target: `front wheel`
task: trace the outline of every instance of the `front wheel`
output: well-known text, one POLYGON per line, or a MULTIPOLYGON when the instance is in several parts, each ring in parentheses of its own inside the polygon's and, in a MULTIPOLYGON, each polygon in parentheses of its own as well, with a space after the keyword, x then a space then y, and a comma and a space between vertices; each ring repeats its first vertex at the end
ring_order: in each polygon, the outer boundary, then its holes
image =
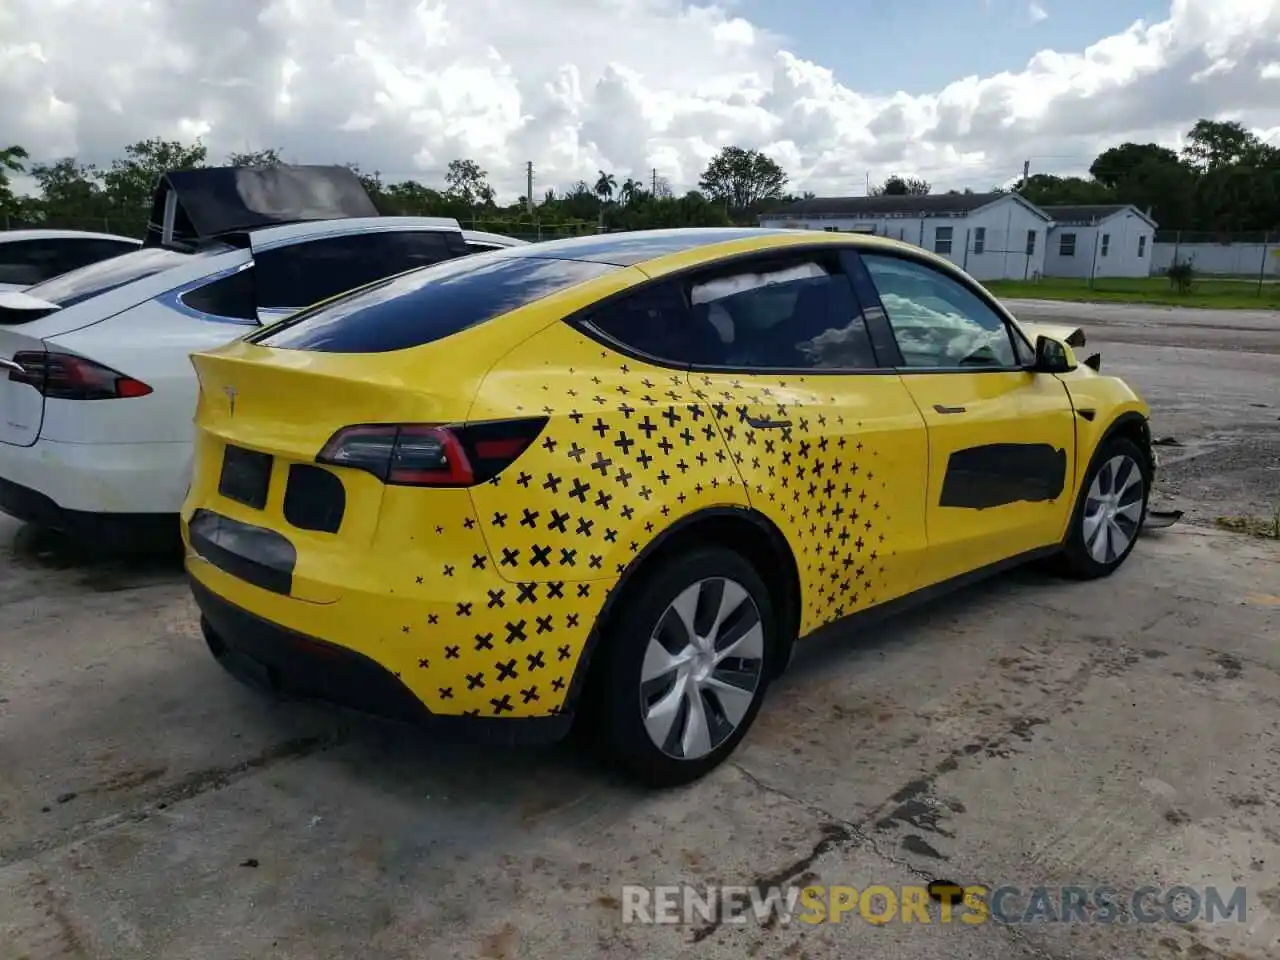
POLYGON ((613 757, 649 786, 672 786, 693 781, 723 762, 746 734, 761 706, 772 673, 775 644, 774 612, 769 591, 752 565, 737 553, 721 548, 700 549, 672 560, 639 583, 610 620, 614 627, 602 652, 606 659, 597 678, 604 745, 613 757))
POLYGON ((1131 441, 1120 436, 1105 442, 1098 451, 1083 484, 1073 515, 1062 557, 1065 572, 1079 579, 1093 579, 1110 575, 1124 562, 1134 547, 1146 514, 1149 495, 1150 475, 1143 452, 1131 441))

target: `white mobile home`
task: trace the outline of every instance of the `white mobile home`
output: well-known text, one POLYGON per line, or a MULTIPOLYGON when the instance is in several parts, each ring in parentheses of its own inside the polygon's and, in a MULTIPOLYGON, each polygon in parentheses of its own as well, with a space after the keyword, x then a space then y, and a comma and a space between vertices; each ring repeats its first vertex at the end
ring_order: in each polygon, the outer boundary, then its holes
POLYGON ((942 255, 980 280, 1028 279, 1043 273, 1046 235, 1052 218, 1038 207, 1013 193, 953 193, 936 195, 821 198, 798 201, 758 219, 763 227, 870 233, 910 242, 942 255))
POLYGON ((1157 223, 1132 204, 1110 205, 1050 205, 1043 208, 1053 219, 1045 261, 1045 275, 1052 277, 1147 277, 1152 271, 1152 250, 1157 223))

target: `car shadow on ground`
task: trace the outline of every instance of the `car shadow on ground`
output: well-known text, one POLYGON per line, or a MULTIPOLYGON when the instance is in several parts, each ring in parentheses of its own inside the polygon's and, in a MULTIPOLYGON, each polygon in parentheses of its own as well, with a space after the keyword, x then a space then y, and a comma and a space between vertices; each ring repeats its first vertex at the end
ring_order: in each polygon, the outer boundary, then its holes
POLYGON ((115 592, 158 584, 179 582, 183 575, 183 553, 181 540, 150 545, 145 548, 123 550, 74 538, 48 527, 29 523, 18 528, 10 546, 11 561, 32 570, 41 570, 69 574, 73 579, 73 584, 100 593, 115 592))
MULTIPOLYGON (((861 624, 855 619, 813 638, 798 641, 792 661, 776 686, 784 688, 803 683, 827 670, 837 662, 847 666, 851 660, 884 654, 894 647, 912 643, 914 634, 925 635, 925 628, 938 623, 959 620, 987 605, 1013 599, 1051 586, 1071 583, 1039 564, 1029 564, 959 588, 898 612, 861 624)), ((931 637, 927 642, 936 643, 936 637, 931 637)))
MULTIPOLYGON (((485 745, 440 743, 424 730, 326 706, 295 701, 255 689, 254 693, 300 709, 316 710, 334 724, 335 733, 322 751, 331 774, 390 798, 404 800, 427 797, 480 805, 524 823, 587 818, 604 806, 614 807, 640 801, 647 792, 614 766, 593 739, 592 732, 579 723, 563 741, 547 745, 485 745)), ((1035 567, 1025 567, 963 588, 915 608, 880 620, 866 631, 852 626, 800 644, 788 670, 778 682, 762 710, 786 709, 786 691, 820 682, 823 675, 863 658, 891 656, 917 643, 937 643, 937 634, 924 629, 927 625, 967 619, 973 612, 1064 581, 1035 567)), ((749 733, 736 757, 750 747, 749 733)))
MULTIPOLYGON (((471 745, 438 743, 429 732, 322 705, 292 700, 256 690, 214 692, 211 685, 239 686, 239 682, 202 657, 183 664, 167 684, 175 689, 201 689, 224 705, 223 724, 280 724, 280 730, 264 731, 262 754, 195 771, 174 781, 151 783, 130 799, 143 805, 180 800, 282 761, 309 757, 350 788, 413 804, 429 797, 485 807, 499 819, 526 824, 573 821, 594 816, 603 809, 638 803, 645 793, 592 748, 589 732, 579 729, 559 743, 542 746, 471 745), (248 704, 241 697, 263 698, 270 703, 248 704)), ((764 712, 787 709, 787 693, 821 682, 823 675, 866 658, 892 656, 919 643, 937 643, 936 624, 966 620, 986 606, 1012 600, 1064 581, 1031 565, 972 585, 879 621, 865 629, 855 623, 799 644, 792 664, 764 705, 764 712)), ((70 583, 106 593, 182 581, 181 549, 122 554, 78 544, 52 531, 26 525, 15 535, 11 550, 18 565, 71 577, 70 583)), ((120 702, 134 702, 127 691, 116 690, 120 702)), ((749 734, 742 748, 749 749, 753 738, 749 734)))

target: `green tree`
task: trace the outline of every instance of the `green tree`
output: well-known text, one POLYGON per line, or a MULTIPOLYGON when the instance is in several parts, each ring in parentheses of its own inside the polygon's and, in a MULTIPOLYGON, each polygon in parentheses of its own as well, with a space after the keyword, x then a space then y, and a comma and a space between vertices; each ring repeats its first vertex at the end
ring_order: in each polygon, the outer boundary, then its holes
POLYGON ((777 163, 763 153, 734 146, 724 147, 710 162, 699 180, 700 189, 709 197, 728 205, 733 210, 743 211, 758 205, 761 201, 781 198, 789 177, 777 163))
POLYGON ((607 204, 611 201, 617 186, 617 182, 614 175, 601 170, 594 187, 594 192, 600 199, 603 204, 607 204))
POLYGON ((428 187, 416 181, 411 180, 389 185, 384 189, 387 200, 395 215, 416 216, 428 216, 447 215, 451 201, 442 192, 428 187))
POLYGON ((1027 200, 1038 205, 1079 205, 1102 204, 1114 202, 1114 196, 1106 187, 1094 180, 1074 176, 1064 177, 1051 174, 1035 174, 1015 185, 1015 190, 1027 200))
POLYGON ((281 165, 283 161, 277 148, 268 148, 263 150, 239 152, 234 152, 229 155, 227 161, 228 165, 234 167, 276 167, 281 165))
POLYGON ((190 145, 177 141, 167 141, 156 137, 124 147, 124 158, 114 160, 109 169, 102 174, 103 186, 113 206, 127 216, 136 217, 148 213, 158 178, 168 171, 198 168, 206 165, 207 149, 200 141, 190 145))
POLYGON ((1116 202, 1130 203, 1145 211, 1149 211, 1160 227, 1168 229, 1189 229, 1195 224, 1195 208, 1198 180, 1196 172, 1182 162, 1170 163, 1163 159, 1152 158, 1142 162, 1117 183, 1114 192, 1116 202))
POLYGON ((928 195, 931 190, 931 185, 921 178, 892 175, 880 186, 871 188, 871 195, 900 196, 921 196, 928 195))
POLYGON ((638 181, 630 177, 628 177, 619 189, 619 195, 622 203, 626 206, 631 206, 644 194, 643 185, 638 181))
POLYGON ((111 201, 101 187, 98 170, 92 165, 81 164, 75 158, 67 157, 48 164, 34 164, 30 172, 38 184, 44 221, 70 224, 78 220, 108 218, 111 211, 111 201))
POLYGON ((445 177, 447 188, 447 194, 465 203, 467 207, 473 208, 479 205, 492 203, 495 195, 487 180, 488 173, 474 161, 469 159, 457 159, 449 162, 445 177))
POLYGON ((1216 170, 1239 162, 1260 145, 1258 138, 1240 123, 1235 121, 1218 121, 1200 118, 1187 134, 1188 143, 1183 152, 1188 162, 1202 171, 1216 170))
POLYGON ((0 148, 0 214, 11 215, 17 213, 21 207, 21 203, 18 198, 13 192, 9 175, 13 173, 25 173, 25 162, 29 155, 23 147, 17 145, 13 145, 6 148, 0 148))
POLYGON ((1090 175, 1106 188, 1114 190, 1133 177, 1138 169, 1155 165, 1182 166, 1182 161, 1173 150, 1153 143, 1143 144, 1126 142, 1101 152, 1089 168, 1090 175))

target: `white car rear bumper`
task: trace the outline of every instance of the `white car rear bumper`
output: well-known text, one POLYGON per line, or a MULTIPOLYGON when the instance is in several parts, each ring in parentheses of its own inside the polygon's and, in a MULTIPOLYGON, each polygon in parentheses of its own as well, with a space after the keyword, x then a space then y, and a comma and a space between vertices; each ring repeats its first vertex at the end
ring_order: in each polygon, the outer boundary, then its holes
POLYGON ((115 444, 67 443, 41 439, 30 448, 0 443, 0 509, 21 519, 58 525, 54 513, 113 515, 121 519, 128 515, 177 515, 189 484, 192 447, 189 442, 124 443, 115 444))

